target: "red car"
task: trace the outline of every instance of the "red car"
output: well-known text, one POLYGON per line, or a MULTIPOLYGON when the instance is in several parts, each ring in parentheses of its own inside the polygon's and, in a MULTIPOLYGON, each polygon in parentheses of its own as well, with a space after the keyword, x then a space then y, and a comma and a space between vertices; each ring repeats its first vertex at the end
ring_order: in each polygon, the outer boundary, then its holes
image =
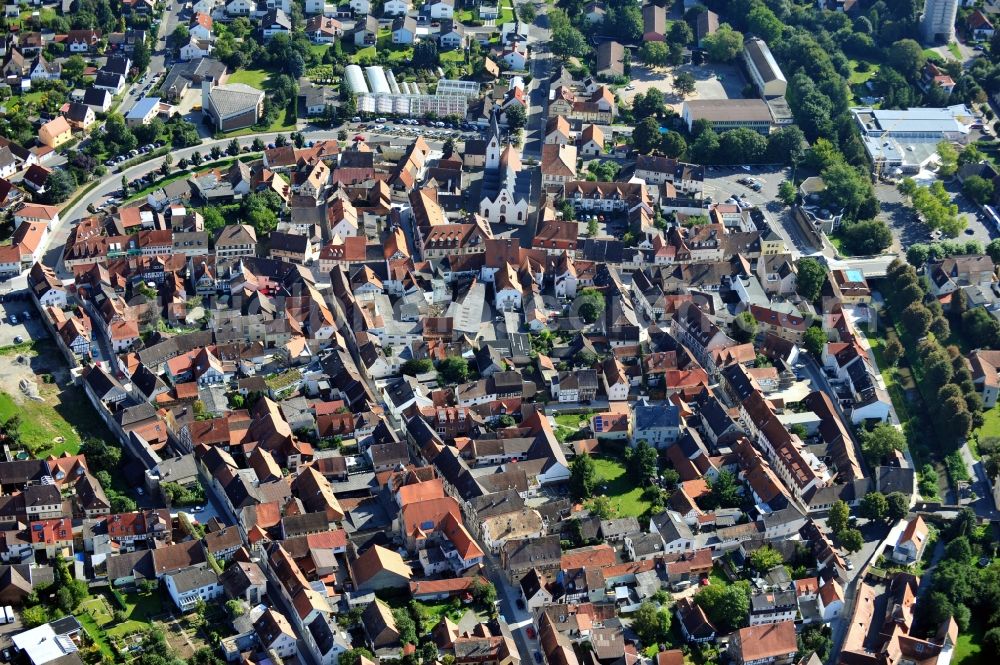
POLYGON ((533 640, 536 639, 536 632, 534 628, 534 627, 529 626, 526 630, 526 632, 529 638, 533 640))

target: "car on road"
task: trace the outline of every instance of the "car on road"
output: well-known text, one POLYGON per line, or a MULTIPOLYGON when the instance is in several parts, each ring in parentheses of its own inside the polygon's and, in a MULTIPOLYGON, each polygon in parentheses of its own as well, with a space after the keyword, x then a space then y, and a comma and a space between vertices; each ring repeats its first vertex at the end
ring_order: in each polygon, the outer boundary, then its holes
POLYGON ((542 656, 540 652, 541 651, 535 651, 533 655, 536 663, 541 664, 542 662, 542 656))
POLYGON ((23 343, 24 340, 22 336, 19 335, 14 337, 14 340, 13 340, 15 344, 19 344, 23 343))
MULTIPOLYGON (((519 609, 524 610, 525 608, 525 604, 523 599, 522 598, 518 598, 516 602, 516 604, 519 609)), ((502 320, 502 318, 498 316, 498 320, 502 320)))
POLYGON ((747 165, 741 165, 741 167, 744 171, 749 172, 751 171, 751 167, 747 165))
POLYGON ((18 319, 16 315, 12 314, 9 317, 9 323, 13 325, 15 325, 18 323, 18 319))
POLYGON ((204 506, 194 506, 196 507, 192 508, 192 512, 197 513, 204 511, 204 506))
POLYGON ((533 640, 536 639, 537 635, 536 631, 535 631, 534 627, 530 626, 526 628, 526 633, 528 637, 528 638, 533 640))

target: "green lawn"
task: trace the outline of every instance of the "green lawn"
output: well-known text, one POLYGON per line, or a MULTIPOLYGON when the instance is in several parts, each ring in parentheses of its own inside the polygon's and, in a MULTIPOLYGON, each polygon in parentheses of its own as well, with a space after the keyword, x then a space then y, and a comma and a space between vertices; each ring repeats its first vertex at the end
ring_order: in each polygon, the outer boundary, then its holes
POLYGON ((311 44, 310 47, 310 52, 319 58, 322 58, 331 45, 329 44, 311 44))
POLYGON ((851 70, 851 74, 849 78, 849 83, 853 85, 865 83, 875 75, 878 71, 879 67, 878 63, 868 62, 869 67, 867 71, 857 71, 858 61, 851 58, 850 62, 851 70))
POLYGON ((970 450, 975 458, 979 460, 978 444, 979 440, 988 437, 1000 437, 1000 407, 993 408, 982 412, 984 422, 983 426, 975 430, 968 440, 970 450))
POLYGON ((597 493, 605 495, 610 499, 617 516, 622 517, 639 517, 643 515, 649 510, 651 503, 643 498, 643 488, 639 486, 628 477, 624 465, 619 461, 605 457, 595 456, 594 460, 598 479, 597 493))
POLYGON ((377 54, 377 48, 373 45, 357 50, 354 54, 350 56, 350 62, 356 64, 365 58, 372 59, 376 58, 377 54))
POLYGON ((955 649, 954 660, 955 665, 985 665, 989 661, 982 652, 981 642, 982 634, 982 628, 976 621, 972 621, 968 631, 964 631, 960 633, 955 649))
MULTIPOLYGON (((50 454, 57 455, 67 452, 74 454, 80 449, 81 435, 105 437, 110 435, 99 419, 95 417, 92 407, 81 389, 75 386, 70 386, 55 395, 55 399, 42 401, 26 400, 24 404, 17 404, 10 395, 0 392, 0 420, 5 420, 16 414, 20 416, 22 423, 20 431, 23 442, 37 457, 44 457, 50 454)), ((44 387, 40 386, 43 396, 45 395, 44 387)))
POLYGON ((450 62, 453 62, 461 64, 465 62, 465 57, 463 52, 459 49, 443 51, 440 54, 440 61, 443 65, 450 62))
POLYGON ((961 52, 957 43, 955 42, 950 42, 948 46, 949 51, 957 60, 962 61, 963 59, 961 52))
POLYGON ((269 77, 269 72, 261 69, 245 69, 243 70, 238 70, 228 76, 227 83, 242 83, 259 89, 263 89, 265 83, 269 77))
POLYGON ((875 360, 880 370, 898 416, 902 422, 909 421, 909 405, 904 393, 905 386, 901 384, 901 379, 909 379, 908 369, 904 370, 890 366, 884 355, 884 348, 887 342, 882 330, 875 334, 871 333, 866 325, 860 325, 860 329, 867 338, 875 356, 875 360))
POLYGON ((415 606, 420 614, 421 622, 425 629, 429 629, 436 625, 442 618, 446 616, 457 624, 465 614, 466 608, 453 609, 451 603, 447 601, 433 602, 435 603, 415 601, 415 606))

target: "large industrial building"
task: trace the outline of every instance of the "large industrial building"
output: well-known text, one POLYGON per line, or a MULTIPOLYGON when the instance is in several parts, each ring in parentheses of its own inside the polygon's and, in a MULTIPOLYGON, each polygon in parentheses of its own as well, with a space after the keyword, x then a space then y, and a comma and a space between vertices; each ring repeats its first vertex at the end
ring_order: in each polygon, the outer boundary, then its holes
POLYGON ((421 116, 432 114, 441 117, 454 115, 465 118, 469 99, 477 98, 479 93, 479 83, 441 79, 434 94, 429 94, 413 82, 397 82, 392 71, 379 66, 360 67, 352 64, 345 67, 345 78, 350 89, 356 97, 358 110, 367 113, 381 113, 408 116, 421 116))
POLYGON ((861 131, 862 139, 869 157, 878 173, 886 175, 916 173, 936 158, 938 143, 942 140, 964 144, 968 139, 975 116, 965 104, 941 108, 916 108, 904 110, 881 110, 868 107, 852 108, 851 112, 861 131))

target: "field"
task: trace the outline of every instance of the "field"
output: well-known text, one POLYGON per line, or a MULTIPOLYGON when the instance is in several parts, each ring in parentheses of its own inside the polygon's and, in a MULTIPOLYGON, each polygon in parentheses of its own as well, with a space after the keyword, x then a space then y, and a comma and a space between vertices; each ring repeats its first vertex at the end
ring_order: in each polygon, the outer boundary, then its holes
POLYGON ((643 488, 639 486, 628 477, 624 465, 619 461, 607 457, 595 456, 594 460, 598 479, 597 493, 608 497, 618 517, 626 517, 630 516, 639 517, 643 515, 649 510, 651 503, 643 498, 643 488))

